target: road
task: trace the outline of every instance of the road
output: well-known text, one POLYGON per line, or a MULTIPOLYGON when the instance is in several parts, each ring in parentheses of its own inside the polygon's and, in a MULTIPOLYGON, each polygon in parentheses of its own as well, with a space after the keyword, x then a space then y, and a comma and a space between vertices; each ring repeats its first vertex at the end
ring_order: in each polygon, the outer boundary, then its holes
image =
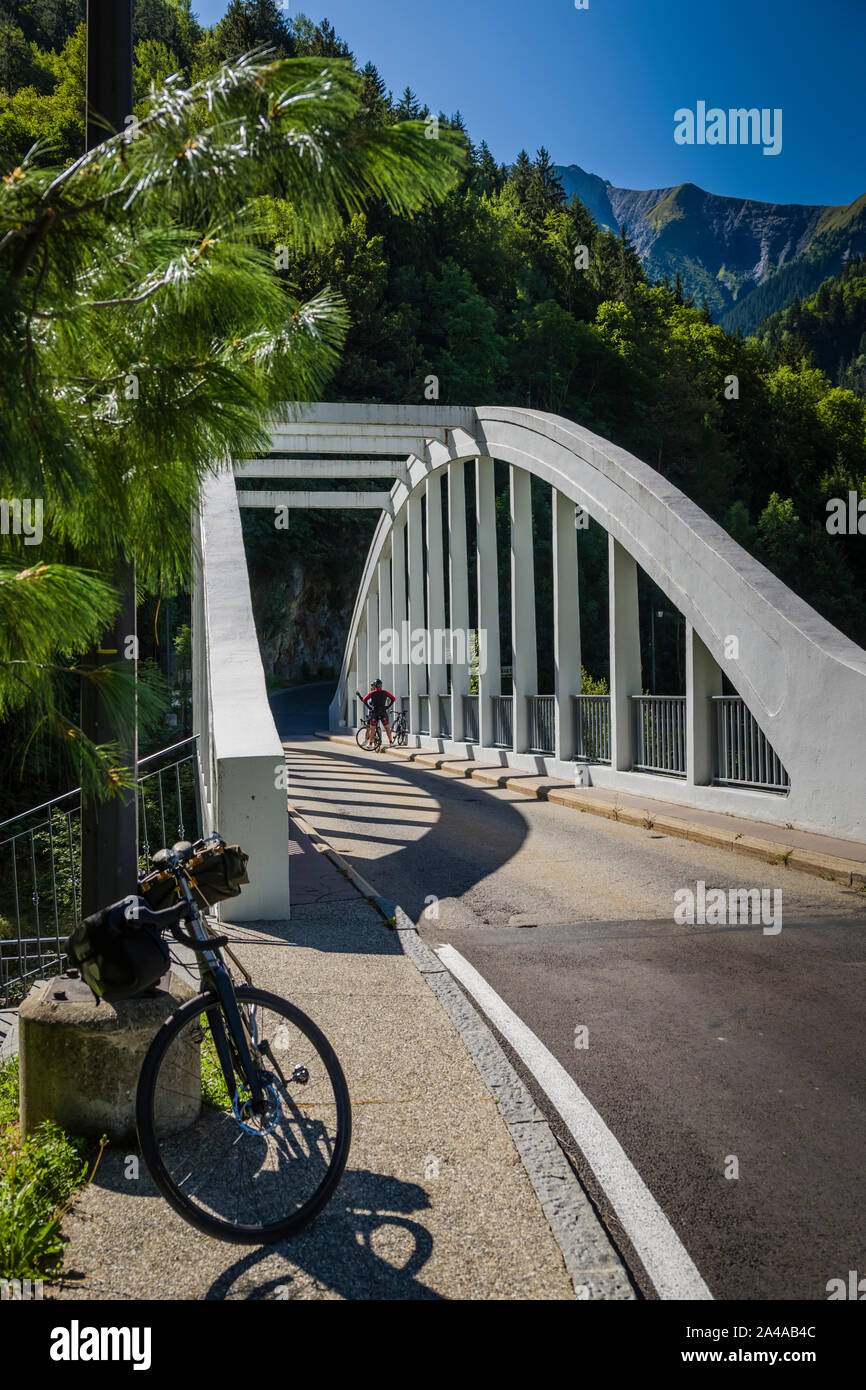
MULTIPOLYGON (((290 769, 290 801, 382 894, 403 906, 432 950, 450 944, 469 962, 568 1073, 622 1146, 716 1299, 826 1299, 827 1281, 866 1270, 866 1213, 862 1157, 866 1144, 863 1051, 866 1041, 864 895, 778 867, 603 819, 311 737, 313 729, 326 727, 326 690, 313 687, 272 698, 290 769), (782 889, 782 930, 766 934, 758 924, 680 925, 674 921, 675 893, 702 880, 709 887, 782 889)), ((608 1198, 534 1074, 504 1042, 507 1052, 547 1116, 614 1235, 644 1296, 658 1294, 608 1198)))

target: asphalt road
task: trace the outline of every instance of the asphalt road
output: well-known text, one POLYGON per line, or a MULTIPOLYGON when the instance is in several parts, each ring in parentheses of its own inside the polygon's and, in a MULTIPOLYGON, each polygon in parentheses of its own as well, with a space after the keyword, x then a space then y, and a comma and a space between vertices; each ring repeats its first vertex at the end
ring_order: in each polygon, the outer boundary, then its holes
MULTIPOLYGON (((716 1299, 827 1299, 827 1281, 866 1270, 864 1046, 866 1042, 864 896, 838 885, 478 784, 310 738, 312 729, 325 727, 326 690, 313 687, 272 698, 279 728, 289 742, 290 800, 381 893, 402 905, 432 949, 449 942, 475 968, 566 1069, 612 1131, 664 1212, 716 1299), (710 887, 782 889, 782 929, 766 935, 759 924, 677 925, 674 893, 701 880, 710 887)), ((653 1287, 569 1133, 528 1070, 505 1048, 545 1112, 623 1250, 641 1292, 653 1298, 653 1287)))

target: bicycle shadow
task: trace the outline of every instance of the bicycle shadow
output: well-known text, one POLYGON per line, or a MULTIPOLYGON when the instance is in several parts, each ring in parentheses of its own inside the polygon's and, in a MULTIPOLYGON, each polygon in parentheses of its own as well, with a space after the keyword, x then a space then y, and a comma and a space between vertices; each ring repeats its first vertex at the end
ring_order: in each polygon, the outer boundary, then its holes
MULTIPOLYGON (((332 1201, 307 1230, 290 1240, 250 1250, 215 1278, 204 1296, 206 1301, 221 1301, 230 1296, 233 1286, 246 1279, 258 1265, 276 1255, 347 1300, 404 1300, 441 1301, 445 1298, 417 1277, 432 1254, 434 1240, 426 1226, 410 1217, 431 1207, 430 1197, 420 1185, 362 1169, 347 1169, 332 1201), (408 1234, 413 1246, 403 1265, 394 1264, 376 1252, 372 1244, 375 1234, 390 1226, 408 1234)), ((293 1292, 293 1274, 289 1268, 279 1276, 269 1277, 241 1296, 251 1300, 292 1298, 304 1291, 301 1285, 293 1292)))

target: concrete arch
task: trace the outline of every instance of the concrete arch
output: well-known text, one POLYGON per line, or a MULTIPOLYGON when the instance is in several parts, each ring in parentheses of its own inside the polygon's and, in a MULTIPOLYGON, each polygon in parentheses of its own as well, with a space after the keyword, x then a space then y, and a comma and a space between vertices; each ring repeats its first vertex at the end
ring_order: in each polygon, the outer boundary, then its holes
MULTIPOLYGON (((790 793, 784 798, 714 786, 677 783, 613 767, 593 774, 601 784, 634 789, 669 799, 856 839, 866 834, 866 781, 863 768, 866 724, 866 654, 757 562, 679 490, 641 460, 571 421, 542 412, 505 407, 479 407, 472 413, 461 407, 459 425, 432 432, 420 454, 408 458, 408 474, 391 488, 392 507, 378 522, 362 575, 331 715, 333 727, 342 720, 354 653, 393 540, 430 479, 458 463, 492 457, 543 480, 601 524, 622 553, 644 569, 684 616, 699 649, 724 670, 790 774, 790 793), (725 645, 728 637, 738 638, 738 658, 726 658, 725 645)), ((352 428, 374 435, 377 425, 365 422, 352 428)), ((312 407, 309 420, 336 407, 312 407)), ((547 759, 547 771, 568 772, 547 759)), ((440 417, 447 427, 448 409, 442 406, 440 417)), ((390 408, 378 407, 384 421, 390 408)))

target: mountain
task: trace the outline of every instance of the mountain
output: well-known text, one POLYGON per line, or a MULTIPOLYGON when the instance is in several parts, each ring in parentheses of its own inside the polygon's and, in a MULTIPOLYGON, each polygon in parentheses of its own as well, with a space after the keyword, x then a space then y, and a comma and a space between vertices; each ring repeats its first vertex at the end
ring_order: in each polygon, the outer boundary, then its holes
POLYGON ((801 301, 797 299, 785 309, 767 318, 755 331, 754 335, 768 354, 776 359, 795 363, 808 356, 836 383, 866 396, 866 258, 855 256, 849 259, 839 275, 826 279, 815 294, 801 301))
POLYGON ((705 297, 715 320, 731 331, 739 328, 747 334, 766 316, 815 291, 823 280, 840 270, 850 255, 866 253, 866 195, 848 205, 834 206, 766 203, 710 193, 691 183, 642 191, 619 188, 576 165, 556 167, 567 198, 576 193, 599 224, 618 234, 623 225, 652 279, 680 276, 685 292, 700 304, 705 297))

